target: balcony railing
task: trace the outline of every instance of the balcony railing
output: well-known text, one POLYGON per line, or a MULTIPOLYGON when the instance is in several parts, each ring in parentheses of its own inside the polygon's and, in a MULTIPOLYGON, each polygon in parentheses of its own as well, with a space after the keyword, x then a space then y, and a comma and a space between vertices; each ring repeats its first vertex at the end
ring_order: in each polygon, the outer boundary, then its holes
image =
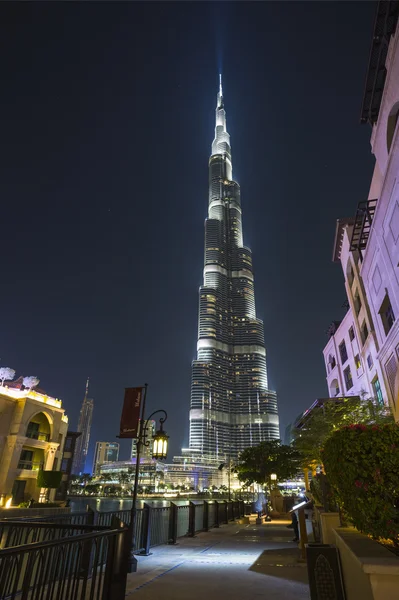
POLYGON ((20 460, 17 468, 20 469, 30 470, 37 471, 41 469, 44 463, 32 461, 20 460))
POLYGON ((50 437, 50 434, 44 432, 32 431, 27 431, 26 436, 27 437, 31 439, 36 439, 36 440, 48 442, 50 437))

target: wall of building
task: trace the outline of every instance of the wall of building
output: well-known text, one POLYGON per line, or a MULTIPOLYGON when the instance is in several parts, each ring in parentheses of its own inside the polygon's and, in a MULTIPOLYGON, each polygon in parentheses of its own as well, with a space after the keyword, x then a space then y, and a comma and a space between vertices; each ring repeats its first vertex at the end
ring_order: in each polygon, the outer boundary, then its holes
MULTIPOLYGON (((19 501, 29 500, 32 496, 37 501, 43 491, 36 487, 36 481, 39 468, 46 470, 60 469, 63 447, 68 425, 68 420, 60 401, 32 390, 9 389, 5 386, 0 386, 0 412, 2 416, 0 420, 0 503, 5 504, 12 495, 15 482, 21 482, 19 501), (31 422, 39 423, 41 434, 36 437, 29 435, 28 426, 31 422), (32 455, 26 463, 21 463, 21 454, 24 450, 32 455)), ((55 490, 50 495, 54 496, 55 490)))
POLYGON ((381 366, 382 375, 389 400, 396 418, 399 419, 399 398, 398 364, 399 346, 399 129, 398 125, 399 103, 399 34, 397 29, 395 36, 391 38, 386 64, 387 75, 377 123, 373 127, 371 142, 372 151, 376 159, 376 166, 370 188, 369 199, 378 199, 370 236, 364 253, 360 270, 375 327, 375 332, 379 348, 377 358, 381 366), (390 330, 386 331, 383 315, 387 297, 389 299, 395 320, 390 330))

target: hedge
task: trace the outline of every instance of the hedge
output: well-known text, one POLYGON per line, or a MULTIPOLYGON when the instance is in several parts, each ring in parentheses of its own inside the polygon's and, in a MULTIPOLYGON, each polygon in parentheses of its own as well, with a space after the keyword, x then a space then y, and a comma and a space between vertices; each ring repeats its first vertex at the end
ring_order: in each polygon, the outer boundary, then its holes
POLYGON ((345 427, 337 431, 327 440, 322 454, 324 467, 328 478, 334 488, 341 507, 357 529, 376 538, 391 539, 395 544, 399 544, 399 427, 395 424, 381 425, 366 425, 358 424, 345 427))
POLYGON ((62 471, 40 470, 37 477, 37 487, 49 489, 50 488, 59 488, 62 478, 62 471))

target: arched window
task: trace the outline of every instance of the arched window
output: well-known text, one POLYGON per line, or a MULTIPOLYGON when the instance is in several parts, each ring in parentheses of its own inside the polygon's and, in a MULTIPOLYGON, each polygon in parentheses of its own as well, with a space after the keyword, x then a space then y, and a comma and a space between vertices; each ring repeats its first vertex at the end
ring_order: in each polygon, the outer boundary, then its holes
POLYGON ((339 380, 335 379, 331 382, 330 387, 330 397, 335 397, 339 395, 340 391, 338 381, 339 380))

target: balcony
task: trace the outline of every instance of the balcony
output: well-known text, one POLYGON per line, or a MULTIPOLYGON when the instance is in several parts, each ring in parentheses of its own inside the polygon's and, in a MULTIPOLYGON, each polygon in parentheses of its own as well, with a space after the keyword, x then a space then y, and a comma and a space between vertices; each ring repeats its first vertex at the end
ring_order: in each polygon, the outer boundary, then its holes
POLYGON ((45 432, 37 431, 27 431, 26 433, 26 437, 32 439, 40 441, 48 442, 50 438, 50 434, 45 432))
POLYGON ((43 462, 38 462, 26 460, 20 460, 17 468, 20 469, 28 470, 33 471, 37 471, 41 470, 43 466, 43 462))

